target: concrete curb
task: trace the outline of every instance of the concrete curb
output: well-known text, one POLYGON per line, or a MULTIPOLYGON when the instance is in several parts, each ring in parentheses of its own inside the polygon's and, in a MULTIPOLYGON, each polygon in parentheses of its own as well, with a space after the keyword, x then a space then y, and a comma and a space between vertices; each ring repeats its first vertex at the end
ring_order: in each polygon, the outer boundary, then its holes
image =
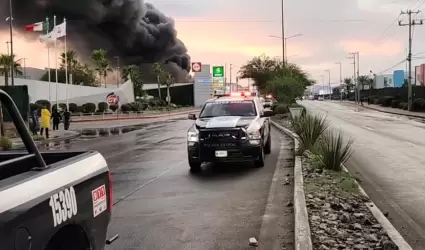
MULTIPOLYGON (((313 250, 308 215, 305 198, 301 160, 301 157, 295 155, 294 178, 294 205, 295 227, 294 231, 295 235, 295 250, 313 250)), ((296 135, 291 131, 279 125, 275 122, 271 121, 272 125, 282 132, 290 136, 294 139, 295 143, 295 152, 298 147, 298 140, 296 135)))
POLYGON ((135 120, 150 119, 157 118, 170 117, 176 115, 180 115, 184 114, 195 113, 199 111, 200 110, 193 110, 189 111, 185 111, 172 113, 161 114, 155 115, 142 116, 138 117, 126 117, 114 118, 96 119, 88 119, 71 121, 71 123, 93 122, 111 121, 126 120, 135 120))
MULTIPOLYGON (((371 201, 365 203, 366 205, 377 220, 381 225, 393 242, 397 245, 399 250, 413 250, 412 248, 405 240, 398 231, 386 217, 378 207, 371 201)), ((297 221, 298 223, 302 222, 302 219, 307 220, 308 230, 308 237, 311 245, 311 233, 309 227, 307 209, 305 205, 305 199, 303 187, 301 187, 304 203, 304 208, 307 214, 305 218, 301 218, 295 217, 296 222, 295 227, 295 232, 296 250, 309 250, 313 248, 298 248, 297 235, 302 228, 299 225, 297 229, 297 221)), ((277 124, 276 122, 272 121, 272 124, 284 133, 286 133, 292 137, 297 143, 297 136, 291 131, 277 124)), ((359 183, 355 180, 361 193, 367 197, 369 197, 359 183)), ((302 169, 301 162, 299 162, 301 171, 301 183, 298 181, 302 186, 303 184, 302 173, 302 169)), ((348 169, 343 165, 343 170, 349 173, 348 169)), ((297 194, 295 192, 294 197, 294 205, 296 205, 295 199, 297 194)), ((295 178, 295 185, 297 185, 297 181, 295 178)), ((295 209, 295 216, 297 216, 297 213, 295 209)), ((294 178, 297 176, 294 172, 294 178)), ((297 160, 298 157, 296 157, 296 164, 297 160)), ((305 239, 305 236, 301 239, 305 239)), ((305 243, 304 241, 299 243, 305 243)), ((296 165, 295 169, 297 168, 297 164, 296 165)), ((303 237, 301 234, 300 237, 303 237)), ((297 188, 297 186, 294 187, 297 188)))
MULTIPOLYGON (((399 250, 413 250, 413 248, 409 245, 398 231, 392 224, 388 219, 376 205, 373 201, 370 200, 370 202, 366 202, 366 205, 377 220, 381 225, 393 242, 397 245, 399 250)), ((359 190, 362 194, 370 199, 370 198, 361 186, 357 181, 358 180, 354 180, 357 184, 359 190)), ((343 165, 343 170, 348 173, 349 173, 348 169, 343 165)))

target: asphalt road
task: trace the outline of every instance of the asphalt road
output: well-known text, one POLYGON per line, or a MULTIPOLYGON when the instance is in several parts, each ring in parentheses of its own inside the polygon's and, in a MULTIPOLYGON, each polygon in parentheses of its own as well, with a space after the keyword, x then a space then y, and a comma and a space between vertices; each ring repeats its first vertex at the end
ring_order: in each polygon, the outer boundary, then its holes
POLYGON ((215 167, 208 166, 199 174, 190 173, 187 161, 186 144, 186 132, 192 121, 184 119, 173 119, 149 124, 143 129, 118 136, 74 143, 65 146, 70 149, 96 149, 104 155, 113 174, 114 196, 115 204, 112 221, 109 228, 109 237, 119 233, 120 237, 108 249, 194 249, 198 250, 217 249, 248 249, 249 237, 259 237, 262 219, 265 209, 271 182, 279 154, 281 135, 273 129, 272 153, 266 159, 266 167, 258 169, 248 165, 242 166, 231 165, 215 167))
POLYGON ((425 149, 425 124, 403 117, 379 112, 345 103, 322 101, 303 101, 301 102, 308 110, 318 113, 326 114, 333 128, 340 129, 346 136, 354 139, 354 152, 351 158, 346 164, 347 168, 359 178, 364 189, 381 210, 388 213, 390 220, 412 247, 414 249, 425 249, 425 180, 425 149))

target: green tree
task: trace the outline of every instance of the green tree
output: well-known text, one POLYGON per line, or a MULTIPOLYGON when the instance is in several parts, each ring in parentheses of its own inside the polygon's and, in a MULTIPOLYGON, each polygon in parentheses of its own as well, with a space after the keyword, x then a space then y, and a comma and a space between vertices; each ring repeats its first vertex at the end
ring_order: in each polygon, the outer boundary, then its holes
POLYGON ((60 68, 65 69, 65 66, 67 66, 67 69, 68 73, 72 73, 74 69, 75 69, 79 66, 79 62, 77 59, 76 52, 73 50, 69 50, 65 53, 66 52, 61 53, 60 60, 60 68))
POLYGON ((102 83, 102 79, 104 80, 105 88, 107 87, 107 79, 108 73, 113 71, 111 65, 111 63, 107 56, 107 51, 103 49, 97 49, 92 52, 91 58, 94 62, 95 66, 95 70, 98 74, 100 82, 100 86, 102 83))
POLYGON ((344 78, 343 82, 344 84, 344 89, 345 89, 347 94, 349 94, 354 88, 354 84, 351 78, 344 78))
POLYGON ((292 77, 288 76, 280 76, 273 79, 267 82, 266 87, 266 92, 274 96, 278 102, 288 104, 295 102, 295 98, 303 95, 305 89, 302 83, 301 83, 296 79, 292 77))
POLYGON ((125 81, 131 80, 132 84, 133 84, 134 94, 136 96, 143 96, 143 84, 142 75, 138 66, 134 65, 128 65, 122 69, 122 79, 125 81))
POLYGON ((167 104, 170 105, 171 103, 170 87, 174 84, 175 80, 174 76, 170 73, 166 72, 163 71, 161 77, 161 84, 166 86, 167 92, 167 104))
POLYGON ((12 70, 11 71, 11 67, 13 61, 13 71, 15 74, 16 75, 23 75, 23 73, 21 69, 21 66, 19 62, 15 60, 15 55, 0 54, 0 75, 1 75, 5 77, 5 86, 8 86, 9 84, 9 80, 10 74, 12 70))
POLYGON ((158 95, 159 99, 162 99, 161 92, 161 75, 163 71, 163 70, 160 64, 158 63, 154 63, 152 66, 152 72, 156 77, 158 88, 158 95))

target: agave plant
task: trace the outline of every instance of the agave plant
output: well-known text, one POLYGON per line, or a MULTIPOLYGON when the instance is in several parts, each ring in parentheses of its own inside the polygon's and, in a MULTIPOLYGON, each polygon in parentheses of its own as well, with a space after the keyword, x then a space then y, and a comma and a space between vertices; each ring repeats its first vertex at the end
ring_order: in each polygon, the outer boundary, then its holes
POLYGON ((318 160, 320 167, 336 171, 340 171, 342 169, 342 165, 348 160, 352 153, 352 145, 354 141, 351 139, 348 140, 348 142, 344 143, 344 139, 340 130, 337 134, 332 131, 327 131, 321 138, 320 143, 317 148, 318 152, 318 160))
POLYGON ((328 127, 330 123, 326 119, 326 117, 321 115, 313 115, 308 113, 304 113, 306 114, 293 118, 292 119, 292 126, 293 130, 298 136, 299 144, 298 153, 301 154, 307 150, 313 151, 316 143, 328 127))

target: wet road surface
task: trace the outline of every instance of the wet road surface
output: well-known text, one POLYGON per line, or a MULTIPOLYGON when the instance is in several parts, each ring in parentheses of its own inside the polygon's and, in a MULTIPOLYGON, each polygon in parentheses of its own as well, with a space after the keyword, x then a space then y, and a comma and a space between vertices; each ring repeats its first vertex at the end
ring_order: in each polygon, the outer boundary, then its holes
POLYGON ((388 213, 390 220, 413 249, 425 249, 425 183, 424 179, 425 175, 425 124, 400 116, 388 114, 344 103, 309 101, 300 102, 309 110, 318 113, 326 114, 333 128, 341 129, 346 136, 354 139, 354 152, 351 158, 346 164, 347 168, 359 178, 364 189, 381 210, 388 213))
POLYGON ((273 130, 272 153, 266 159, 265 168, 256 169, 249 165, 206 166, 202 173, 194 174, 189 172, 186 149, 186 132, 192 121, 184 119, 173 119, 149 125, 142 129, 118 136, 73 143, 66 147, 70 149, 94 149, 102 153, 106 159, 113 174, 114 198, 115 205, 109 231, 109 237, 119 234, 119 239, 105 249, 197 249, 248 249, 248 238, 259 237, 262 219, 265 209, 271 182, 279 154, 281 138, 279 132, 273 130))

